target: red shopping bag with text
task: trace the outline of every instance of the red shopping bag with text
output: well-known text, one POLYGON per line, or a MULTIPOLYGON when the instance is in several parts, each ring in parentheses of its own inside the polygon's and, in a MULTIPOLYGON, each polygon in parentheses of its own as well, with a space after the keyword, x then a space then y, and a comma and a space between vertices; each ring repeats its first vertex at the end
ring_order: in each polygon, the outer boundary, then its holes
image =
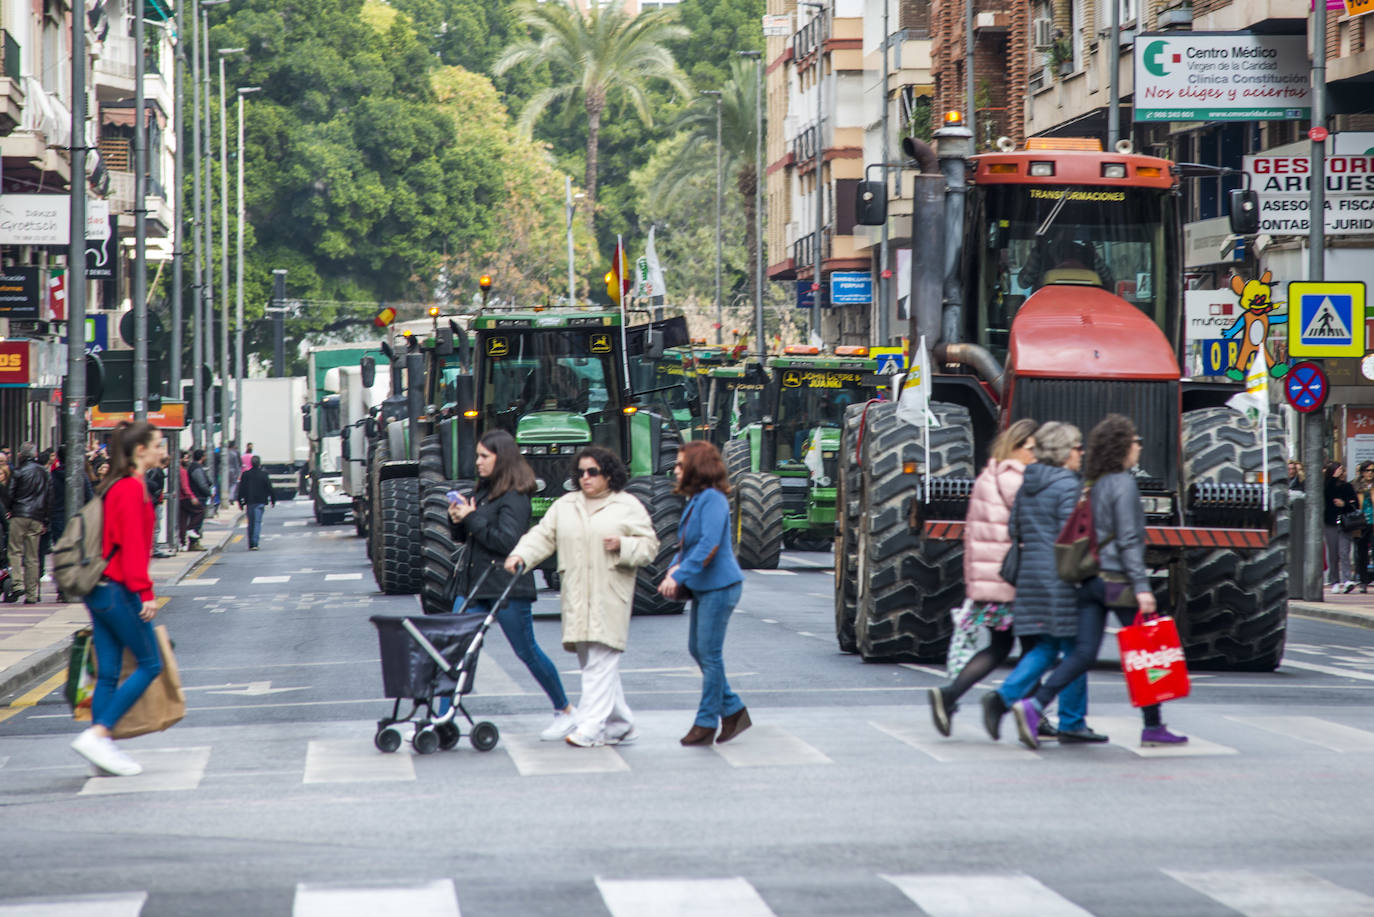
POLYGON ((1134 707, 1143 707, 1187 696, 1190 692, 1190 682, 1183 650, 1175 623, 1172 617, 1164 616, 1146 619, 1138 615, 1134 623, 1117 632, 1123 670, 1131 702, 1134 707))

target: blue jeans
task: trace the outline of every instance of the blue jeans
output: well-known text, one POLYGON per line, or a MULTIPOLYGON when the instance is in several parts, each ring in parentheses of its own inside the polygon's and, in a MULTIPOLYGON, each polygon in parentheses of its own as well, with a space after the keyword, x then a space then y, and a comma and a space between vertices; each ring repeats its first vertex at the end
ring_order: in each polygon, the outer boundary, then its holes
POLYGON ((99 584, 84 600, 92 620, 92 638, 98 673, 92 700, 93 724, 111 729, 143 694, 163 668, 152 622, 141 620, 142 599, 122 584, 110 581, 99 584), (125 647, 132 651, 138 666, 122 684, 118 684, 125 647))
POLYGON ((248 524, 248 540, 250 548, 258 546, 261 534, 262 520, 266 505, 262 503, 250 503, 246 505, 248 524))
POLYGON ((688 649, 703 674, 702 696, 695 720, 696 725, 712 729, 716 727, 721 717, 734 715, 744 708, 744 704, 728 685, 723 660, 723 643, 730 616, 742 593, 742 584, 738 583, 731 586, 694 593, 690 609, 688 649))
MULTIPOLYGON (((535 640, 532 623, 532 600, 511 598, 497 614, 497 620, 517 657, 524 663, 559 712, 570 705, 557 670, 535 640)), ((487 615, 490 611, 491 601, 473 599, 466 612, 487 615)), ((452 611, 457 612, 464 600, 464 596, 457 596, 452 611)))
MULTIPOLYGON (((1040 634, 1031 649, 1024 654, 1016 667, 997 690, 1008 706, 1032 693, 1042 676, 1054 666, 1061 656, 1068 658, 1076 644, 1075 638, 1058 638, 1040 634)), ((1081 731, 1086 729, 1087 698, 1086 673, 1080 674, 1059 693, 1059 729, 1067 731, 1081 731)))

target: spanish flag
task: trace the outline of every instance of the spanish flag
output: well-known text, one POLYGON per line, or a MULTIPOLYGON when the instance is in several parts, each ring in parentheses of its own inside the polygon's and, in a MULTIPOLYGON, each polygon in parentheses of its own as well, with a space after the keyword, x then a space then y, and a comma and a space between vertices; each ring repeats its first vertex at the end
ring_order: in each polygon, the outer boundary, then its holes
POLYGON ((632 282, 632 278, 627 268, 622 239, 618 234, 617 245, 613 259, 612 269, 605 276, 607 294, 616 305, 621 305, 623 295, 629 292, 632 282))

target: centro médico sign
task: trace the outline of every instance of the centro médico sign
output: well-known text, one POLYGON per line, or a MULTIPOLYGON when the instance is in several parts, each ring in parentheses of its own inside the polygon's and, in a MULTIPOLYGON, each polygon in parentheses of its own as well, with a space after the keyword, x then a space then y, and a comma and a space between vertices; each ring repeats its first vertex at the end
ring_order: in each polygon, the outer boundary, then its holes
POLYGON ((1136 121, 1243 121, 1310 118, 1311 101, 1306 37, 1302 35, 1262 35, 1233 32, 1168 32, 1139 34, 1134 41, 1134 117, 1136 121))

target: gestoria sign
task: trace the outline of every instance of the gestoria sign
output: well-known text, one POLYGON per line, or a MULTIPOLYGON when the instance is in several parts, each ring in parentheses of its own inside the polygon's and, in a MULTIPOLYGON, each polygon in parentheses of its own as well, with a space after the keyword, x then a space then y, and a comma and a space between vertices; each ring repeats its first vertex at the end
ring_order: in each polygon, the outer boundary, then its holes
MULTIPOLYGON (((1309 233, 1311 162, 1308 156, 1260 154, 1243 157, 1243 168, 1249 179, 1248 186, 1258 193, 1260 205, 1260 232, 1275 235, 1305 235, 1309 233)), ((1326 235, 1374 234, 1374 155, 1327 155, 1325 162, 1324 226, 1326 235)))
POLYGON ((1302 35, 1259 35, 1244 33, 1170 32, 1139 34, 1134 43, 1134 116, 1136 121, 1242 121, 1310 118, 1311 101, 1306 38, 1302 35))

